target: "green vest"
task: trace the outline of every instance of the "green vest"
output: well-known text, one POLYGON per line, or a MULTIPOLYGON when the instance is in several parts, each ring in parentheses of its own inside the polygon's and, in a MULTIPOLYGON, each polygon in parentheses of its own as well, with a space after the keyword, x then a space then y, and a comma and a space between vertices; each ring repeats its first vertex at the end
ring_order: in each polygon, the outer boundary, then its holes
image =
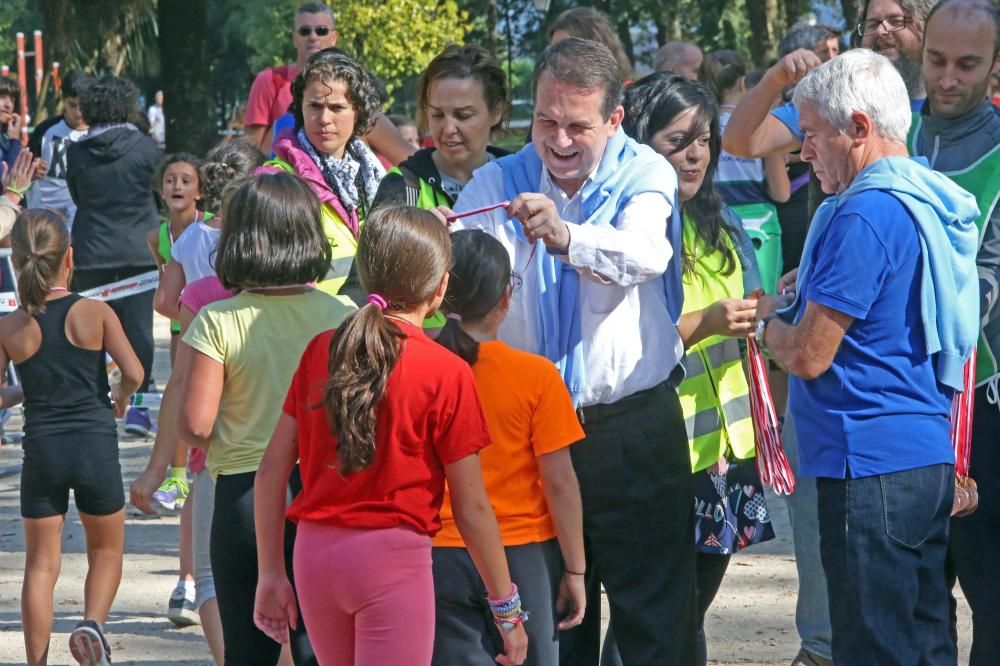
POLYGON ((761 279, 761 286, 767 294, 774 294, 782 272, 783 261, 782 256, 782 235, 776 207, 772 203, 760 202, 762 203, 742 204, 729 206, 741 220, 744 228, 754 245, 755 256, 761 279))
MULTIPOLYGON (((974 163, 962 170, 952 172, 940 171, 959 186, 975 196, 980 212, 976 222, 981 242, 985 232, 986 226, 1000 200, 1000 144, 974 163)), ((986 340, 985 336, 981 333, 977 347, 977 360, 976 387, 998 374, 998 360, 986 340)), ((914 114, 908 143, 911 154, 916 154, 916 142, 923 117, 918 113, 914 114)))
MULTIPOLYGON (((330 267, 325 278, 317 284, 318 288, 328 293, 336 295, 345 282, 350 270, 357 251, 357 240, 347 225, 330 205, 322 204, 322 226, 332 250, 330 267)), ((265 163, 265 165, 277 167, 291 173, 295 173, 292 166, 278 157, 265 163)), ((359 226, 364 221, 359 220, 359 226)))
POLYGON ((450 207, 452 205, 442 192, 414 174, 404 174, 402 170, 397 166, 388 171, 387 174, 396 174, 402 176, 407 190, 416 189, 417 196, 415 202, 412 202, 408 193, 407 200, 407 204, 426 210, 440 206, 446 206, 450 207), (410 178, 416 181, 415 184, 410 178))
MULTIPOLYGON (((710 336, 690 346, 684 360, 686 375, 678 390, 690 447, 692 470, 696 472, 709 467, 731 452, 736 459, 752 459, 755 454, 755 438, 750 410, 749 387, 742 362, 742 349, 739 339, 722 336, 710 336)), ((722 275, 723 257, 720 251, 702 255, 702 243, 691 220, 685 215, 682 234, 684 250, 695 255, 695 270, 683 276, 684 303, 682 314, 704 309, 722 299, 744 297, 743 277, 737 260, 732 275, 722 275)), ((733 252, 731 239, 726 235, 729 251, 733 252)))
MULTIPOLYGON (((403 177, 407 193, 407 204, 426 210, 441 206, 448 206, 452 205, 442 192, 411 172, 409 174, 405 173, 397 165, 386 174, 396 174, 403 177), (416 201, 412 202, 411 195, 412 191, 416 191, 416 201)), ((442 329, 447 322, 445 314, 439 310, 424 320, 423 329, 434 331, 442 329)))

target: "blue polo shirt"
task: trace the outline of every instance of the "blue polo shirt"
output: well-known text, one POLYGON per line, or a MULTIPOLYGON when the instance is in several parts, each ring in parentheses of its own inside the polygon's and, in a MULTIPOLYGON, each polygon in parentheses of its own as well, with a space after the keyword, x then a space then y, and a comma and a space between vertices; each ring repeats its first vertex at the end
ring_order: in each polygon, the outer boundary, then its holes
MULTIPOLYGON (((932 360, 926 353, 920 303, 922 257, 919 238, 912 218, 897 198, 880 190, 862 192, 846 202, 813 248, 811 271, 802 297, 854 317, 829 369, 818 378, 810 381, 791 376, 789 407, 795 421, 799 450, 801 475, 833 478, 863 477, 955 461, 949 435, 949 416, 952 391, 937 382, 932 360)), ((800 307, 796 323, 806 309, 800 307)))

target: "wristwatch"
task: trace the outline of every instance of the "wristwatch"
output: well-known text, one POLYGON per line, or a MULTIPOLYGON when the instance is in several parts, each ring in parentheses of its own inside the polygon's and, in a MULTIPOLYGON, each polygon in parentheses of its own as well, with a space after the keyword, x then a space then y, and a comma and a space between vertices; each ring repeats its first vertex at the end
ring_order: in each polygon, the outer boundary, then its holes
POLYGON ((766 331, 766 327, 769 322, 777 316, 775 315, 769 315, 759 319, 755 327, 754 336, 758 344, 762 351, 766 352, 766 346, 764 340, 766 331))

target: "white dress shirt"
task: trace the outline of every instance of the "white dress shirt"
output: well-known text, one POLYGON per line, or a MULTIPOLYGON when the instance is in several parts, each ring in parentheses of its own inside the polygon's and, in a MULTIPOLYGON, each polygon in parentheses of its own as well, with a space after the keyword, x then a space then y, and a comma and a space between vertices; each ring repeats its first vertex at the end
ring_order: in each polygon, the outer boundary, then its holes
MULTIPOLYGON (((634 197, 620 211, 615 226, 587 224, 582 218, 580 190, 570 198, 552 181, 543 165, 539 190, 554 201, 559 216, 568 223, 571 236, 568 255, 558 257, 578 270, 582 344, 587 381, 578 406, 612 403, 665 381, 683 356, 683 343, 669 315, 661 278, 674 254, 665 232, 672 213, 671 196, 678 186, 672 169, 666 169, 662 192, 647 192, 634 197)), ((509 312, 498 333, 509 346, 540 354, 538 297, 540 286, 533 258, 530 262, 532 245, 518 237, 508 226, 504 208, 456 221, 451 230, 479 228, 498 239, 508 249, 514 271, 522 276, 523 286, 514 294, 509 312)), ((493 162, 478 169, 457 200, 454 211, 459 214, 506 200, 501 168, 493 162)), ((540 240, 536 252, 547 251, 540 240)))

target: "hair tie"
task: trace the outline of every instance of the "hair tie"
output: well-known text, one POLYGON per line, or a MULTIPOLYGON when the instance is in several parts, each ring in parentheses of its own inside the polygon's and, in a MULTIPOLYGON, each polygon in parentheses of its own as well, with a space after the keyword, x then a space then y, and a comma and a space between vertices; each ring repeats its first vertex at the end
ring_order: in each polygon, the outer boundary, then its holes
POLYGON ((29 255, 34 258, 41 258, 42 254, 36 251, 30 251, 29 255))
POLYGON ((453 312, 446 314, 446 318, 460 323, 462 321, 462 317, 460 314, 453 312))
POLYGON ((385 298, 378 294, 373 293, 369 295, 367 303, 375 305, 380 311, 386 310, 388 306, 388 302, 385 298))

